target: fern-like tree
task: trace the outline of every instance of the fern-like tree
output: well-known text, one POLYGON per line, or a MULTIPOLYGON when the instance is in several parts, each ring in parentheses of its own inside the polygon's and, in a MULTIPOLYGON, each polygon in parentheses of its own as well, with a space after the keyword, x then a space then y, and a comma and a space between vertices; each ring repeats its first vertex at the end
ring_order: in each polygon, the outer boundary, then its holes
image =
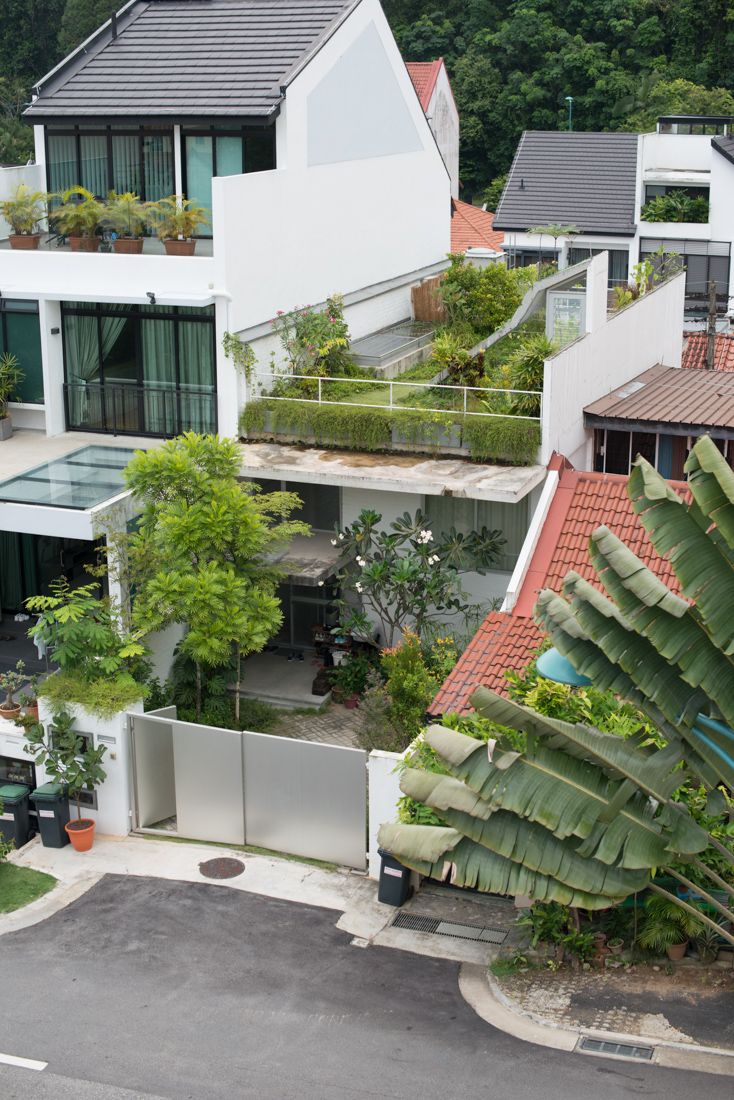
POLYGON ((559 650, 598 687, 630 701, 658 728, 662 746, 650 746, 644 737, 623 739, 587 726, 551 719, 482 688, 471 699, 476 709, 497 724, 498 739, 492 747, 444 727, 431 727, 424 737, 442 762, 446 775, 407 768, 401 778, 402 791, 437 811, 446 826, 383 825, 379 842, 408 866, 428 875, 450 874, 455 883, 593 909, 605 908, 646 887, 688 911, 734 944, 733 934, 653 880, 654 872, 661 869, 700 896, 720 918, 734 920, 734 853, 713 834, 730 804, 725 794, 734 784, 734 474, 709 438, 698 441, 686 465, 692 499, 688 503, 646 462, 639 458, 628 485, 632 505, 657 552, 668 561, 682 593, 674 592, 604 526, 592 534, 590 552, 604 593, 573 572, 566 577, 562 595, 547 590, 540 593, 535 614, 559 650), (703 785, 709 791, 707 828, 692 818, 680 790, 703 785), (522 732, 526 744, 520 752, 503 733, 503 727, 522 732))
POLYGON ((286 545, 294 535, 311 533, 306 524, 288 518, 301 501, 294 493, 259 494, 256 486, 239 480, 239 450, 234 441, 189 432, 147 452, 138 452, 125 470, 126 482, 144 506, 137 532, 130 539, 127 548, 134 596, 133 621, 147 633, 179 622, 187 630, 179 648, 193 660, 196 670, 196 715, 200 719, 203 670, 226 666, 234 655, 236 679, 235 718, 239 721, 239 693, 242 657, 262 649, 283 620, 276 589, 282 573, 271 560, 276 550, 286 545))

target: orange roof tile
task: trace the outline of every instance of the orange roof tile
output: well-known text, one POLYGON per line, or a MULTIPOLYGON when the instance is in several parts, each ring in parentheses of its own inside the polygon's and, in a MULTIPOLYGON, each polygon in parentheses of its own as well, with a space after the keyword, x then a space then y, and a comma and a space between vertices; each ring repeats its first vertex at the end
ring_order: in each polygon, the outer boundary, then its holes
POLYGON ((406 67, 424 112, 427 112, 432 94, 443 62, 443 58, 430 62, 406 62, 406 67))
MULTIPOLYGON (((681 366, 688 368, 705 368, 707 339, 706 333, 692 333, 685 341, 681 366)), ((717 333, 715 337, 714 364, 714 369, 724 371, 734 372, 734 335, 723 333, 717 333)))
POLYGON ((504 233, 493 229, 495 214, 461 201, 452 199, 451 238, 451 252, 464 252, 470 248, 489 248, 495 251, 503 251, 504 233))
MULTIPOLYGON (((577 471, 564 468, 525 578, 512 613, 490 612, 431 704, 430 713, 437 715, 448 712, 466 713, 470 711, 469 697, 478 686, 485 686, 506 695, 505 669, 525 669, 544 636, 531 617, 539 590, 546 587, 559 591, 566 573, 572 569, 601 589, 588 554, 589 537, 596 528, 604 523, 619 537, 674 591, 678 591, 677 581, 668 561, 658 557, 633 511, 626 491, 628 480, 626 476, 577 471)), ((671 483, 679 492, 687 494, 687 488, 681 483, 671 483)))

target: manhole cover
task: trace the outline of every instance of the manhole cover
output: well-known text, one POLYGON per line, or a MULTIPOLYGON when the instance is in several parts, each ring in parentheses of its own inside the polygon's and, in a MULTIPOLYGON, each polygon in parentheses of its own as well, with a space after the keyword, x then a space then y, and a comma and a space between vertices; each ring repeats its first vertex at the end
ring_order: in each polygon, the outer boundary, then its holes
POLYGON ((219 857, 199 863, 199 870, 202 875, 208 878, 218 880, 228 879, 236 877, 245 871, 245 864, 240 860, 228 857, 219 857))

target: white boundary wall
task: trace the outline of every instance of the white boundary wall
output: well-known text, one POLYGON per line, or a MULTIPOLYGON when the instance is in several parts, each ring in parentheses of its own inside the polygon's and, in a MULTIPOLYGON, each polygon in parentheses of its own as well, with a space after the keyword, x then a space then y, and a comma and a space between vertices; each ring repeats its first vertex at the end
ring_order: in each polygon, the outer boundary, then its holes
POLYGON ((368 815, 369 829, 368 874, 370 878, 379 879, 380 867, 380 859, 378 852, 377 835, 381 824, 397 821, 397 803, 402 795, 399 786, 399 773, 395 770, 402 759, 403 754, 373 750, 368 757, 368 786, 369 808, 368 815))
MULTIPOLYGON (((608 394, 658 363, 679 368, 682 352, 685 276, 682 272, 607 320, 605 306, 602 324, 595 321, 585 335, 551 358, 545 363, 541 461, 546 464, 554 451, 561 453, 578 469, 590 469, 591 437, 584 427, 583 412, 585 406, 608 394)), ((602 255, 594 259, 593 266, 607 258, 602 255)))

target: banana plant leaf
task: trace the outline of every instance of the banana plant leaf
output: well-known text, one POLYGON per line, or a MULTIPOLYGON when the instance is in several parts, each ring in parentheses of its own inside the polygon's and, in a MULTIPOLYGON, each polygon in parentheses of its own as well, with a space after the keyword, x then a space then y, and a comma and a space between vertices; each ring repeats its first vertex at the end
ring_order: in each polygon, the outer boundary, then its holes
MULTIPOLYGON (((421 834, 429 827, 417 825, 385 824, 379 829, 378 840, 381 847, 388 851, 405 866, 423 875, 442 880, 448 879, 454 885, 476 888, 483 892, 511 895, 524 895, 542 902, 556 901, 561 904, 590 909, 608 908, 617 902, 618 898, 573 890, 550 878, 539 874, 493 853, 465 837, 453 845, 447 842, 445 849, 432 860, 425 860, 427 845, 421 834)), ((447 834, 456 831, 444 830, 447 834)))
POLYGON ((629 491, 634 511, 639 517, 659 555, 669 560, 685 595, 694 602, 712 640, 725 654, 734 653, 734 586, 732 582, 730 562, 720 553, 714 540, 707 538, 681 498, 645 459, 639 458, 630 475, 629 491))
POLYGON ((504 809, 542 825, 560 839, 573 836, 586 843, 578 848, 580 854, 592 856, 610 865, 616 864, 631 869, 651 868, 669 862, 673 854, 679 857, 701 851, 707 846, 707 835, 692 823, 689 831, 667 832, 654 816, 654 804, 637 790, 610 823, 602 820, 622 783, 610 780, 599 768, 559 751, 538 748, 530 755, 496 752, 490 761, 486 744, 474 742, 475 750, 468 754, 465 735, 438 726, 425 733, 426 742, 449 764, 452 771, 494 809, 504 809))
MULTIPOLYGON (((734 665, 712 641, 695 608, 675 595, 607 528, 601 527, 591 535, 590 556, 602 582, 632 630, 645 636, 662 658, 678 668, 683 679, 694 688, 701 688, 714 702, 728 721, 734 720, 734 665)), ((579 598, 591 587, 582 581, 574 583, 574 595, 579 598)))
MULTIPOLYGON (((602 767, 608 776, 634 781, 634 785, 660 801, 666 801, 680 785, 680 774, 674 772, 681 760, 674 750, 656 750, 642 749, 629 740, 580 724, 571 723, 541 715, 529 708, 505 698, 486 688, 478 688, 470 698, 471 705, 483 716, 499 724, 524 731, 532 738, 541 738, 547 747, 562 750, 571 755, 602 767)), ((621 810, 622 802, 616 806, 621 810)))
MULTIPOLYGON (((689 487, 693 495, 695 503, 707 521, 706 528, 712 522, 716 524, 716 530, 723 539, 730 550, 734 550, 734 473, 711 438, 706 436, 698 440, 685 463, 689 487)), ((723 554, 725 550, 719 545, 719 552, 723 554)))
POLYGON ((591 893, 624 898, 646 886, 650 875, 645 869, 633 871, 605 865, 596 860, 580 857, 570 842, 560 840, 541 826, 504 811, 494 812, 460 781, 452 777, 408 768, 401 775, 400 786, 404 793, 439 811, 447 824, 484 847, 532 870, 555 879, 569 887, 591 893))

